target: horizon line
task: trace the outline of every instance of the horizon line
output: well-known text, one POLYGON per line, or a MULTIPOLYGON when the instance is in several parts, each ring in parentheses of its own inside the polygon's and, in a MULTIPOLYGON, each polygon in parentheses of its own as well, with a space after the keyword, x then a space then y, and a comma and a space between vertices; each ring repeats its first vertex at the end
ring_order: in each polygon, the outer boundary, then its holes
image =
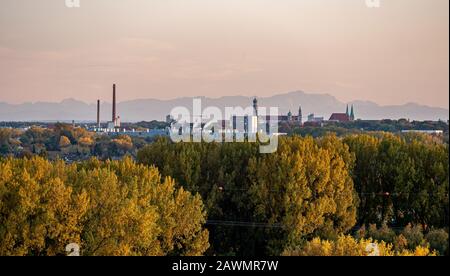
MULTIPOLYGON (((121 104, 129 102, 147 100, 151 100, 164 102, 168 102, 176 100, 185 99, 203 98, 217 100, 228 98, 238 97, 249 98, 266 99, 274 97, 297 93, 298 94, 303 94, 313 96, 328 96, 333 98, 343 104, 353 104, 357 102, 364 103, 368 103, 377 105, 381 107, 391 107, 400 106, 411 105, 411 104, 423 107, 444 109, 449 110, 449 106, 444 107, 440 106, 434 106, 411 101, 398 104, 381 104, 371 100, 365 100, 357 99, 349 101, 342 101, 333 95, 329 93, 309 93, 302 90, 295 90, 288 92, 282 92, 278 94, 274 94, 270 96, 256 96, 234 95, 229 95, 217 97, 205 96, 205 95, 177 97, 168 99, 160 99, 152 97, 146 98, 138 98, 121 101, 118 101, 117 104, 121 104)), ((90 102, 74 98, 73 96, 68 98, 64 98, 59 101, 26 101, 18 103, 13 103, 5 101, 0 101, 0 104, 5 104, 14 106, 18 106, 28 104, 61 104, 66 101, 74 101, 82 103, 88 105, 96 105, 98 100, 100 100, 101 104, 108 104, 112 105, 112 100, 111 102, 106 100, 98 99, 92 102, 90 102)))

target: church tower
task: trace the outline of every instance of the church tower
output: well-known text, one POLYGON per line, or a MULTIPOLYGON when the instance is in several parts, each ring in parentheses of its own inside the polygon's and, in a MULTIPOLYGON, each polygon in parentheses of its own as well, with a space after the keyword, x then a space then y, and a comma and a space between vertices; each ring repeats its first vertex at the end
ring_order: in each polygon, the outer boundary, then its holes
POLYGON ((257 116, 258 116, 258 102, 256 98, 254 98, 253 103, 254 115, 257 116))
POLYGON ((302 115, 302 111, 301 106, 299 106, 298 115, 298 120, 300 125, 303 125, 302 115))
POLYGON ((355 120, 354 109, 353 105, 351 106, 350 121, 354 121, 355 120))

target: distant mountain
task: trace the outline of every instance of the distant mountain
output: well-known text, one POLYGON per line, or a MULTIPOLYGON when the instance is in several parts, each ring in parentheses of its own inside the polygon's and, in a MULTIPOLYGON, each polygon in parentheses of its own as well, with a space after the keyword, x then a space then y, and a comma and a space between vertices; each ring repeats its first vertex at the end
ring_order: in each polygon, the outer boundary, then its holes
MULTIPOLYGON (((86 103, 72 99, 68 99, 58 103, 39 102, 14 105, 0 102, 0 121, 69 121, 73 120, 80 121, 96 121, 96 105, 86 103)), ((262 107, 279 107, 279 113, 286 114, 289 110, 296 115, 301 105, 304 118, 312 112, 317 116, 324 116, 327 120, 332 112, 345 112, 347 103, 341 102, 331 95, 325 94, 310 94, 299 91, 267 97, 258 98, 258 104, 262 107)), ((355 101, 350 103, 354 105, 356 118, 369 120, 382 119, 397 119, 404 118, 414 120, 449 120, 449 109, 432 107, 411 103, 402 105, 382 106, 372 102, 364 101, 355 101)), ((143 99, 121 102, 117 108, 122 121, 139 121, 164 120, 174 106, 182 106, 192 110, 192 96, 170 100, 143 99)), ((246 107, 252 105, 253 97, 235 96, 227 96, 218 98, 197 97, 202 99, 202 108, 209 106, 219 107, 223 112, 226 106, 237 106, 246 107)), ((111 121, 111 104, 104 101, 101 105, 101 121, 111 121)))

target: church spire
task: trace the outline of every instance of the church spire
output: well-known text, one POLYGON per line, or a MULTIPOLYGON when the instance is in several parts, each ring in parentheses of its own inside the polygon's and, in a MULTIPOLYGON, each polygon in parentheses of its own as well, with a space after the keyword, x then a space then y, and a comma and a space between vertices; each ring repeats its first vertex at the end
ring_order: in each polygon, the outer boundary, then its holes
POLYGON ((301 126, 303 122, 302 117, 302 110, 301 106, 299 106, 298 115, 298 120, 300 124, 301 126))
POLYGON ((355 117, 354 112, 354 108, 353 103, 351 107, 350 120, 353 121, 354 121, 355 117))
POLYGON ((253 105, 254 113, 255 116, 258 116, 258 99, 257 101, 256 96, 253 101, 253 105))

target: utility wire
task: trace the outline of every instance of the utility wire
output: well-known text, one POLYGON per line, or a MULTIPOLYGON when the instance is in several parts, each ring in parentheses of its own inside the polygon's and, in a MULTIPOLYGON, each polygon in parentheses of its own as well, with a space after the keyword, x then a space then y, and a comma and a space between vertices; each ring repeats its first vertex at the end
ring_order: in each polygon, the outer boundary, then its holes
MULTIPOLYGON (((285 228, 289 226, 289 225, 285 225, 281 223, 264 223, 260 222, 240 221, 236 221, 214 220, 207 220, 205 224, 207 225, 222 226, 248 227, 251 228, 285 228)), ((363 227, 364 226, 358 225, 360 226, 354 226, 354 227, 349 230, 351 231, 357 231, 363 227)), ((403 227, 399 227, 393 226, 388 228, 396 230, 402 230, 405 228, 403 227)), ((291 227, 294 225, 290 225, 291 226, 291 227)))
MULTIPOLYGON (((371 193, 358 193, 358 195, 369 195, 384 196, 388 197, 389 196, 398 196, 412 194, 419 194, 417 193, 398 193, 380 192, 373 192, 371 193)), ((217 189, 222 192, 235 191, 247 192, 250 190, 248 189, 238 189, 232 188, 234 189, 226 188, 222 187, 224 186, 219 186, 217 189)), ((276 190, 270 189, 272 190, 265 190, 269 192, 276 193, 281 192, 280 190, 276 190)), ((297 191, 295 190, 290 190, 293 191, 297 191)))

